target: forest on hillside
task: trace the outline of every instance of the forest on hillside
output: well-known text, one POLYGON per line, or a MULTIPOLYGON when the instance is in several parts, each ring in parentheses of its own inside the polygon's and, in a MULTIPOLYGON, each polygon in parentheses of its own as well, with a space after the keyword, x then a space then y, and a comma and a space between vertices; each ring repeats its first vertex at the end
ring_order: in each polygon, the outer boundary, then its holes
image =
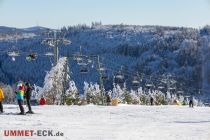
MULTIPOLYGON (((92 55, 100 55, 101 64, 106 68, 106 72, 109 78, 104 83, 106 89, 112 88, 114 76, 120 70, 125 77, 125 81, 128 87, 132 89, 131 80, 137 73, 142 85, 145 85, 145 83, 150 82, 155 86, 160 86, 162 79, 164 79, 168 76, 177 83, 172 86, 179 90, 183 90, 186 94, 209 93, 210 85, 210 73, 208 72, 210 69, 210 47, 209 43, 210 39, 210 27, 206 26, 200 29, 177 27, 149 26, 122 25, 103 25, 100 23, 94 23, 90 26, 84 25, 71 26, 62 28, 60 33, 72 42, 69 46, 59 46, 59 57, 77 54, 92 55)), ((53 52, 53 49, 41 43, 48 35, 47 32, 52 29, 43 28, 17 29, 5 27, 0 27, 0 80, 2 83, 12 85, 20 79, 25 80, 30 80, 34 85, 43 86, 44 79, 46 72, 50 70, 54 62, 53 57, 44 55, 46 52, 53 52), (38 57, 35 61, 26 61, 27 54, 32 52, 36 53, 38 57), (19 51, 21 55, 12 60, 7 53, 14 50, 19 51)), ((83 90, 84 82, 98 82, 97 64, 87 65, 89 73, 84 75, 80 73, 80 67, 75 60, 69 59, 70 78, 74 80, 78 88, 83 90)))

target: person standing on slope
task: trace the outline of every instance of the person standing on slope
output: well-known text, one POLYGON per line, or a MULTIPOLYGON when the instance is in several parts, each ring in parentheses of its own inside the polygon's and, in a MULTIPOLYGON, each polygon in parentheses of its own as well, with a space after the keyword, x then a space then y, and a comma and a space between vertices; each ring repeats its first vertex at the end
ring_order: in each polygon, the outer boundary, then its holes
POLYGON ((150 105, 153 106, 154 104, 154 99, 151 95, 150 100, 150 105))
POLYGON ((46 101, 43 95, 40 100, 39 105, 45 105, 46 103, 46 101))
POLYGON ((16 92, 16 96, 21 113, 20 111, 19 115, 25 115, 24 107, 23 106, 24 96, 24 92, 25 90, 23 82, 18 82, 16 90, 15 94, 16 92))
POLYGON ((189 103, 189 107, 192 108, 194 107, 194 104, 193 99, 195 98, 191 97, 189 103))
POLYGON ((31 94, 31 93, 33 89, 34 88, 30 85, 29 80, 27 83, 26 81, 25 88, 25 92, 24 96, 26 99, 27 104, 28 108, 28 111, 25 113, 28 113, 33 114, 34 112, 32 110, 30 102, 31 94))
POLYGON ((0 113, 3 113, 3 107, 2 102, 4 99, 4 94, 3 89, 0 85, 0 113))

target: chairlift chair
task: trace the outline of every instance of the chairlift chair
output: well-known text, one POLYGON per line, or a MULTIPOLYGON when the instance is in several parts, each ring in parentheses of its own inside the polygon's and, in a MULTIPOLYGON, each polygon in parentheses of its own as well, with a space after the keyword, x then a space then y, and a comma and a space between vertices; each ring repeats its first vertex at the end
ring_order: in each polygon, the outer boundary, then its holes
POLYGON ((84 74, 88 73, 88 66, 87 68, 88 64, 84 62, 79 62, 78 64, 80 67, 80 73, 84 74))
POLYGON ((8 56, 12 58, 12 61, 15 61, 17 59, 14 57, 18 57, 19 55, 19 53, 14 51, 6 53, 8 54, 8 56))
POLYGON ((55 55, 51 52, 47 52, 46 51, 45 56, 53 56, 55 55))
POLYGON ((158 86, 158 89, 164 89, 164 87, 162 86, 158 86))
POLYGON ((139 87, 140 85, 140 80, 139 82, 138 77, 135 76, 132 81, 132 87, 139 87))
POLYGON ((37 59, 37 55, 34 53, 29 54, 26 58, 26 60, 31 61, 33 61, 37 59))
POLYGON ((83 74, 87 74, 88 72, 88 68, 84 66, 81 66, 80 69, 80 73, 83 74))
POLYGON ((83 61, 79 61, 76 63, 80 66, 87 66, 88 64, 83 61))
POLYGON ((73 57, 73 59, 77 61, 77 62, 82 60, 82 57, 77 55, 76 53, 73 57))
POLYGON ((147 82, 145 86, 149 88, 153 87, 153 86, 152 82, 147 82))
POLYGON ((14 51, 10 52, 8 52, 8 56, 12 57, 16 57, 19 56, 19 53, 14 51))
POLYGON ((102 75, 102 80, 104 80, 105 81, 109 79, 107 75, 102 75))
POLYGON ((88 63, 92 63, 92 60, 90 59, 87 60, 88 63))
POLYGON ((102 72, 106 71, 105 70, 105 68, 104 67, 100 67, 98 70, 102 72))
POLYGON ((167 88, 170 90, 175 90, 177 88, 171 87, 167 88))
POLYGON ((55 44, 53 40, 51 39, 45 39, 47 40, 43 40, 41 44, 48 45, 50 47, 55 47, 55 44))
POLYGON ((179 94, 183 94, 185 92, 181 90, 180 90, 176 92, 179 94))
POLYGON ((101 76, 102 80, 104 80, 105 81, 109 79, 109 77, 107 73, 107 71, 103 71, 102 74, 102 78, 101 76))
POLYGON ((120 72, 116 74, 115 77, 115 81, 118 83, 124 83, 124 75, 120 72))
POLYGON ((71 43, 71 41, 66 39, 63 39, 63 44, 66 45, 70 45, 71 43))

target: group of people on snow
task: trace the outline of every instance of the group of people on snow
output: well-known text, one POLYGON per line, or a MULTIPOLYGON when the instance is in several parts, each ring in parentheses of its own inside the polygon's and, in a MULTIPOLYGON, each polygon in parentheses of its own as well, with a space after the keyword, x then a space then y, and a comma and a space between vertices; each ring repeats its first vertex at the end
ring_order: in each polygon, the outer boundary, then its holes
MULTIPOLYGON (((20 112, 19 115, 25 115, 27 113, 31 114, 35 114, 34 113, 32 110, 30 101, 32 92, 34 88, 33 89, 33 85, 32 87, 29 81, 27 81, 24 85, 24 82, 20 81, 18 81, 17 84, 15 92, 18 105, 19 105, 20 112), (28 110, 26 113, 25 111, 23 106, 24 102, 24 99, 26 99, 26 103, 28 108, 28 110)), ((3 113, 4 112, 3 109, 2 101, 4 100, 4 92, 2 87, 0 85, 0 113, 3 113)), ((44 97, 42 95, 42 98, 40 100, 40 105, 45 105, 46 102, 44 97)))

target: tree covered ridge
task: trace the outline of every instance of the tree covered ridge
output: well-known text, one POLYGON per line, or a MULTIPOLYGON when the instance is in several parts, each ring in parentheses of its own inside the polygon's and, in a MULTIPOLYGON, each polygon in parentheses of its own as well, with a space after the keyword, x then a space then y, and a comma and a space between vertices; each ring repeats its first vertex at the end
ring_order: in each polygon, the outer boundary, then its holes
MULTIPOLYGON (((98 54, 102 57, 102 62, 109 70, 109 74, 110 76, 123 65, 128 79, 132 74, 137 72, 144 75, 145 79, 148 79, 152 76, 153 83, 158 84, 157 77, 160 77, 164 74, 172 74, 178 82, 177 87, 180 88, 186 92, 198 92, 198 89, 203 89, 203 91, 209 90, 210 76, 208 72, 210 68, 209 61, 210 54, 209 45, 209 38, 210 30, 209 26, 198 29, 179 27, 146 26, 124 25, 103 25, 100 23, 93 23, 91 26, 83 25, 64 27, 61 30, 66 37, 72 41, 71 45, 67 47, 61 46, 60 49, 60 56, 65 56, 69 54, 79 53, 79 46, 82 46, 82 54, 98 54)), ((24 56, 18 57, 14 64, 6 54, 2 54, 0 57, 1 63, 0 73, 2 82, 12 84, 19 78, 26 79, 31 79, 32 82, 42 86, 46 71, 50 70, 52 58, 44 57, 40 56, 35 62, 26 62, 24 56)), ((30 38, 22 38, 18 40, 17 47, 19 50, 26 51, 33 51, 41 53, 53 50, 43 45, 39 42, 46 36, 40 31, 35 33, 37 35, 30 38)), ((95 71, 91 70, 92 74, 86 75, 84 76, 79 73, 79 68, 74 61, 70 61, 70 71, 72 71, 71 77, 75 81, 76 85, 82 88, 84 81, 90 81, 97 82, 97 75, 95 71)), ((11 49, 12 44, 11 41, 0 41, 0 50, 11 49)), ((108 88, 111 84, 112 79, 110 82, 105 82, 108 88)))

